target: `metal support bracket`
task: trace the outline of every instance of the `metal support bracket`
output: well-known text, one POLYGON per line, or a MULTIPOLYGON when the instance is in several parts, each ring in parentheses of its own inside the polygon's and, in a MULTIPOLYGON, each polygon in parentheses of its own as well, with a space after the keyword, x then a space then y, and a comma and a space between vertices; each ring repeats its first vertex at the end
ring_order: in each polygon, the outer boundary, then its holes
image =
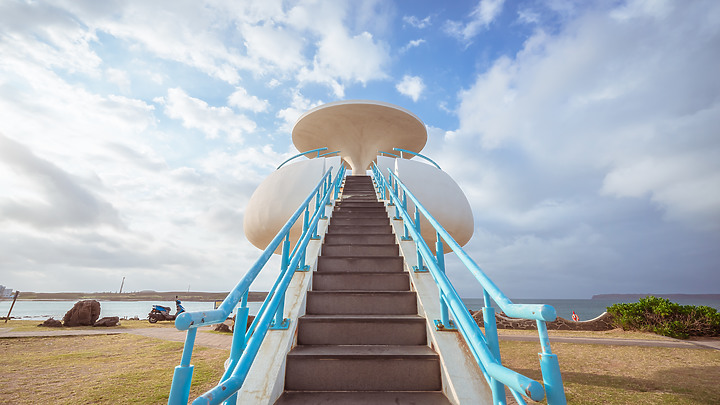
POLYGON ((308 265, 303 265, 305 266, 300 266, 296 267, 296 272, 308 272, 310 268, 310 266, 308 265))
POLYGON ((456 331, 458 330, 453 320, 450 320, 448 325, 444 325, 441 320, 437 319, 438 320, 434 320, 435 327, 437 331, 456 331))
POLYGON ((416 273, 424 273, 429 272, 428 268, 426 266, 422 266, 422 268, 418 268, 418 266, 412 266, 413 271, 416 273))
POLYGON ((275 321, 273 320, 269 328, 271 330, 285 330, 289 329, 290 321, 290 319, 286 318, 284 318, 280 324, 281 325, 275 325, 275 321))
POLYGON ((309 239, 311 240, 319 240, 322 238, 319 235, 318 236, 314 236, 309 239))
MULTIPOLYGON (((401 236, 401 241, 411 241, 414 239, 411 236, 405 237, 406 236, 401 236)), ((414 267, 416 267, 415 265, 414 267)))

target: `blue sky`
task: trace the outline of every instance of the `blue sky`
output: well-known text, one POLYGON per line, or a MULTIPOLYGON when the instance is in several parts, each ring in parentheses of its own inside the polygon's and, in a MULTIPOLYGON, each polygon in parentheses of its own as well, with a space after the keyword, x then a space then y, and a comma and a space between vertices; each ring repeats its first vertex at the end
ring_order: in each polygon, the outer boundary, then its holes
MULTIPOLYGON (((587 298, 598 293, 720 293, 720 25, 720 3, 713 1, 315 1, 3 1, 0 5, 0 199, 0 284, 26 291, 115 291, 125 275, 125 290, 228 290, 260 253, 245 240, 242 227, 244 207, 256 186, 282 161, 296 153, 289 134, 298 115, 315 106, 336 100, 369 99, 393 103, 414 112, 428 126, 429 140, 423 152, 441 165, 466 192, 475 216, 475 236, 465 248, 511 298, 587 298)), ((452 265, 450 272, 465 297, 481 296, 479 289, 452 265)), ((263 290, 271 284, 269 276, 260 278, 253 288, 263 290)))

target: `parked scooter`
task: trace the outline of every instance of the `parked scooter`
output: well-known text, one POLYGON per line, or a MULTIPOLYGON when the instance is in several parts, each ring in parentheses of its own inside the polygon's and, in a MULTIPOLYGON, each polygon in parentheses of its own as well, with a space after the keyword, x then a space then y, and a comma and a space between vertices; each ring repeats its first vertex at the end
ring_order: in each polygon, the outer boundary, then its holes
POLYGON ((155 323, 159 321, 174 321, 178 315, 185 311, 185 310, 177 296, 176 297, 176 314, 170 314, 171 308, 159 305, 154 305, 151 311, 148 315, 148 321, 151 323, 155 323))

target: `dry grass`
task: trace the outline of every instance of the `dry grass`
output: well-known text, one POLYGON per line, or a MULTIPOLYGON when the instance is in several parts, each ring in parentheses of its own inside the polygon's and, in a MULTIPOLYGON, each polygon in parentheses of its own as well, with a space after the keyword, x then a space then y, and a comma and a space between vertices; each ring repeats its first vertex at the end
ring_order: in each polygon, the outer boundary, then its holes
MULTIPOLYGON (((558 356, 568 402, 574 404, 720 404, 720 390, 716 387, 720 377, 720 351, 703 349, 668 348, 554 343, 551 348, 558 356)), ((500 345, 504 365, 529 377, 542 381, 537 355, 539 347, 537 343, 501 341, 500 345)))
MULTIPOLYGON (((127 334, 70 337, 0 339, 0 397, 4 403, 21 404, 97 404, 102 403, 125 404, 154 404, 167 403, 174 367, 179 364, 183 344, 127 334)), ((196 397, 216 384, 222 374, 224 361, 230 353, 226 350, 196 347, 193 354, 194 374, 191 397, 196 397)))

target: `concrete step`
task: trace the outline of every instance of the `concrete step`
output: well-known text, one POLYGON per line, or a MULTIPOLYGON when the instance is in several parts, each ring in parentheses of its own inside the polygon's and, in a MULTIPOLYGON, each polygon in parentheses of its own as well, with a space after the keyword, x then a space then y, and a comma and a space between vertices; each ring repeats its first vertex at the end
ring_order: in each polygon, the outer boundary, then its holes
POLYGON ((332 245, 343 245, 347 244, 360 245, 389 244, 395 244, 395 235, 386 233, 384 234, 326 234, 325 237, 323 246, 332 245))
POLYGON ((352 218, 363 218, 361 219, 370 218, 381 218, 388 219, 388 215, 385 210, 375 211, 364 211, 356 212, 345 210, 339 210, 333 212, 332 217, 336 219, 343 218, 341 219, 352 218))
POLYGON ((278 405, 307 405, 330 404, 359 405, 365 405, 369 404, 378 405, 395 405, 399 404, 428 405, 450 405, 451 403, 443 393, 439 391, 408 391, 398 392, 386 391, 382 392, 362 391, 339 391, 335 392, 331 391, 285 391, 275 404, 278 405))
POLYGON ((417 301, 415 292, 407 291, 388 291, 370 292, 348 291, 344 292, 328 291, 309 291, 307 295, 306 314, 312 315, 417 315, 417 301))
POLYGON ((348 225, 335 225, 331 223, 328 227, 328 234, 352 234, 356 235, 365 234, 392 234, 392 229, 390 224, 384 225, 366 225, 362 226, 348 225))
POLYGON ((336 225, 385 225, 390 223, 388 217, 378 217, 374 218, 372 217, 368 218, 348 217, 335 217, 333 216, 330 221, 331 224, 336 225))
POLYGON ((377 405, 395 405, 399 404, 428 405, 450 405, 451 403, 442 392, 426 391, 409 391, 397 392, 385 391, 381 392, 363 391, 340 391, 336 392, 330 391, 285 391, 275 404, 278 405, 308 405, 329 404, 362 405, 372 404, 377 405))
POLYGON ((334 257, 320 256, 318 259, 317 272, 377 272, 382 273, 403 272, 403 258, 399 256, 390 257, 386 256, 371 256, 349 257, 334 257))
POLYGON ((317 272, 313 275, 312 286, 313 291, 410 291, 409 277, 408 273, 404 272, 389 273, 341 272, 317 272))
POLYGON ((334 214, 340 212, 348 214, 379 214, 383 213, 386 217, 388 214, 384 207, 340 207, 338 204, 333 211, 334 214))
POLYGON ((384 207, 385 202, 377 201, 342 201, 342 200, 337 203, 337 207, 352 208, 358 208, 379 207, 384 207))
POLYGON ((362 315, 358 316, 346 315, 306 315, 298 319, 297 345, 427 345, 427 340, 425 319, 417 315, 391 316, 373 315, 375 316, 362 315))
POLYGON ((287 354, 285 389, 291 391, 305 390, 319 391, 441 391, 440 367, 438 355, 427 346, 384 346, 378 345, 354 346, 297 346, 287 354))
POLYGON ((322 246, 321 255, 324 257, 353 256, 399 256, 399 246, 393 243, 394 244, 369 244, 357 245, 351 244, 339 245, 325 244, 322 246))

